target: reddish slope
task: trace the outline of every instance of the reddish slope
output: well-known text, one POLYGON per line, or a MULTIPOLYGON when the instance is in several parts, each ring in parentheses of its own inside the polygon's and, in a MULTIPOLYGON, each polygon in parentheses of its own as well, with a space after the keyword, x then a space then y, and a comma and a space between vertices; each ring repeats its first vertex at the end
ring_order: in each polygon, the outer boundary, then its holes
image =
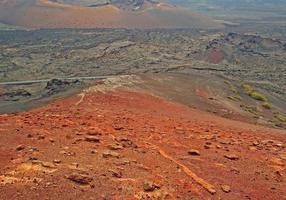
POLYGON ((112 92, 89 92, 80 96, 57 101, 44 107, 29 112, 14 115, 0 116, 0 189, 1 199, 138 199, 261 199, 275 200, 284 199, 286 194, 285 175, 285 161, 286 157, 285 146, 285 132, 228 120, 161 99, 136 92, 120 91, 112 92))
POLYGON ((2 0, 0 3, 0 21, 5 23, 37 28, 120 28, 201 28, 205 29, 212 28, 222 28, 223 25, 205 16, 187 11, 181 8, 177 8, 176 6, 170 6, 166 4, 155 4, 138 11, 133 11, 121 9, 113 5, 107 5, 96 7, 84 7, 60 4, 46 0, 27 0, 23 2, 19 0, 7 1, 2 0))

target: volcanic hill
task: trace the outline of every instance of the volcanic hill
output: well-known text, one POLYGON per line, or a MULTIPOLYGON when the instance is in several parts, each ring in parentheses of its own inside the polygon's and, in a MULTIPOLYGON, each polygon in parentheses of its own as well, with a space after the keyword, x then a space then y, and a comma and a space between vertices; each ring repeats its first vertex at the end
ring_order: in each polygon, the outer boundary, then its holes
MULTIPOLYGON (((217 199, 239 200, 244 199, 259 199, 276 200, 285 199, 285 167, 286 161, 285 142, 285 131, 227 119, 163 98, 154 96, 147 92, 149 84, 144 81, 145 90, 137 88, 141 85, 142 78, 134 76, 122 76, 99 82, 94 86, 82 92, 78 95, 55 101, 43 107, 20 113, 0 115, 0 189, 1 199, 33 199, 104 199, 153 200, 162 199, 166 200, 217 199)), ((196 88, 197 97, 209 99, 208 88, 196 88)))
POLYGON ((8 24, 16 25, 35 28, 188 28, 211 29, 224 28, 223 24, 208 17, 170 4, 155 2, 148 0, 136 0, 132 1, 120 0, 116 0, 100 3, 91 3, 94 1, 76 1, 38 0, 8 0, 0 0, 0 22, 8 24))

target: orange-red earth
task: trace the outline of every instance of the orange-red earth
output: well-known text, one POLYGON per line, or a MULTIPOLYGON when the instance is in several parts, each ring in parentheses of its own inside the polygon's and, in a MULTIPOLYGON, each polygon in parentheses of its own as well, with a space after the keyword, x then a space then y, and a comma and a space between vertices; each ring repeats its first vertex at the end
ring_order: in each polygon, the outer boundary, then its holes
POLYGON ((206 199, 257 199, 280 200, 286 198, 285 169, 286 154, 285 149, 285 131, 272 129, 230 120, 139 92, 124 90, 117 90, 106 92, 88 92, 82 95, 70 97, 53 102, 43 107, 22 113, 0 116, 0 199, 120 199, 206 199))

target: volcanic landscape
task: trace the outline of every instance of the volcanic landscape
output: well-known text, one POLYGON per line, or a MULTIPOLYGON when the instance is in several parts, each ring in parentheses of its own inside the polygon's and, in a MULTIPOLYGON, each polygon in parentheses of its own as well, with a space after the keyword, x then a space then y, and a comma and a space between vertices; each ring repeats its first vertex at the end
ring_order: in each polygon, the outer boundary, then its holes
POLYGON ((80 199, 109 200, 209 200, 286 200, 286 185, 285 181, 286 167, 286 77, 286 32, 283 28, 283 23, 269 23, 267 31, 256 21, 249 25, 242 20, 240 25, 228 22, 226 17, 220 20, 171 4, 145 0, 114 0, 110 1, 84 0, 80 1, 66 0, 0 0, 0 51, 0 200, 76 200, 80 199))

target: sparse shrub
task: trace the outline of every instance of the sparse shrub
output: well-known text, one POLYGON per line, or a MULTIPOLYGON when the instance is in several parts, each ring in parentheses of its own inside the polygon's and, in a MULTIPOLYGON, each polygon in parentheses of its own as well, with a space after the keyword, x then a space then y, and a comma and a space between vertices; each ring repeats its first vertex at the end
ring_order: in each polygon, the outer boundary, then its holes
POLYGON ((224 80, 224 83, 230 85, 231 84, 230 81, 226 80, 224 80))
POLYGON ((246 84, 242 84, 241 86, 248 95, 252 93, 254 90, 250 85, 246 84))
POLYGON ((275 118, 281 122, 285 122, 286 124, 286 117, 285 116, 281 114, 278 114, 274 116, 275 118))
POLYGON ((249 85, 247 84, 242 84, 241 86, 246 93, 251 97, 256 100, 266 102, 268 101, 267 97, 263 94, 257 91, 249 85))
POLYGON ((243 104, 239 106, 243 109, 243 110, 251 113, 257 115, 258 110, 257 109, 257 108, 253 106, 243 105, 243 104))
POLYGON ((271 109, 271 105, 267 102, 264 102, 262 105, 263 108, 270 110, 271 109))
POLYGON ((236 95, 234 96, 228 96, 227 98, 234 101, 241 101, 242 100, 240 96, 236 95))
POLYGON ((227 80, 226 80, 223 82, 229 86, 231 91, 235 94, 239 94, 235 86, 231 84, 231 82, 227 80))
POLYGON ((255 91, 250 94, 250 95, 253 99, 265 102, 267 102, 267 98, 265 97, 266 96, 256 91, 255 91))

